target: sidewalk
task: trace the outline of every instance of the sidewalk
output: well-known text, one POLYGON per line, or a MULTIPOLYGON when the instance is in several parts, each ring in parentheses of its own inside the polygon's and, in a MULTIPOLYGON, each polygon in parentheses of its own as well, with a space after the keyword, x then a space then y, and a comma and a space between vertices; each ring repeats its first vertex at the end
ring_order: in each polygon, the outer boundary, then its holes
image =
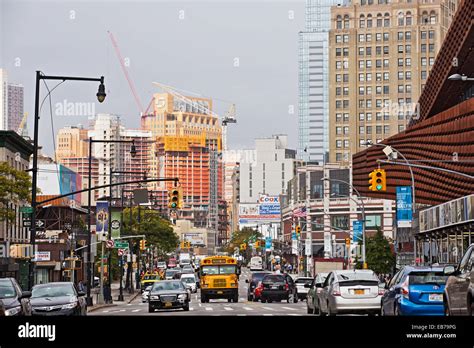
POLYGON ((91 296, 93 299, 93 306, 89 306, 87 312, 92 312, 101 308, 127 304, 133 301, 136 297, 140 295, 141 291, 136 289, 134 283, 134 293, 129 293, 124 287, 122 292, 124 301, 119 301, 117 300, 119 296, 120 292, 120 288, 119 281, 112 283, 111 290, 112 299, 113 303, 109 304, 98 304, 98 295, 100 288, 98 287, 91 290, 91 296))

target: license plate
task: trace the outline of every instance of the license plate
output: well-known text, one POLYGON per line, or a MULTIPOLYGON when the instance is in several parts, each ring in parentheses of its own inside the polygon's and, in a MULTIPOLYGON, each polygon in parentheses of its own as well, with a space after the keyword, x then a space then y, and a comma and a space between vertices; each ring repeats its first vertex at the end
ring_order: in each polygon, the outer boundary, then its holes
POLYGON ((442 294, 429 294, 429 301, 435 301, 439 302, 442 301, 442 294))
POLYGON ((363 295, 365 294, 365 290, 361 289, 355 289, 354 292, 354 294, 359 295, 363 295))
POLYGON ((165 307, 172 307, 172 303, 170 302, 166 302, 165 305, 165 307))
POLYGON ((217 291, 217 294, 223 294, 223 291, 217 291))
POLYGON ((274 289, 278 289, 278 286, 273 286, 270 288, 274 289))

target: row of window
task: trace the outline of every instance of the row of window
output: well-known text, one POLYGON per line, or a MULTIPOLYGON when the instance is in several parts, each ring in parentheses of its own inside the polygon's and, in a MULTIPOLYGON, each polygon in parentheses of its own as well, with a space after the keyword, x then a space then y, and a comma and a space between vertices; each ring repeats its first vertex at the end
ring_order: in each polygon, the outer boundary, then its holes
MULTIPOLYGON (((372 47, 370 46, 366 47, 359 47, 358 50, 359 55, 362 56, 366 55, 367 56, 371 56, 372 54, 372 47)), ((382 55, 382 46, 376 46, 376 55, 382 55)), ((388 55, 389 53, 389 46, 383 46, 383 53, 384 55, 388 55)))
MULTIPOLYGON (((373 108, 372 99, 359 99, 359 108, 373 108)), ((376 99, 375 106, 377 108, 389 107, 390 105, 390 100, 385 98, 382 102, 382 99, 376 99)), ((399 98, 398 100, 398 104, 400 105, 404 105, 406 104, 411 105, 413 99, 409 98, 399 98)), ((337 107, 337 102, 336 100, 336 109, 337 107)))
MULTIPOLYGON (((359 18, 359 28, 371 28, 375 26, 378 27, 390 27, 390 14, 386 12, 382 18, 382 14, 379 13, 375 19, 375 23, 371 14, 367 14, 367 19, 364 14, 361 14, 359 18)), ((419 19, 420 25, 433 25, 437 23, 437 15, 435 11, 431 11, 429 15, 425 10, 419 19)), ((412 15, 409 10, 406 14, 399 12, 397 16, 397 22, 398 26, 411 26, 414 24, 412 15)), ((335 29, 350 29, 350 19, 349 15, 345 15, 344 18, 339 14, 336 19, 335 29)))
MULTIPOLYGON (((358 34, 358 42, 372 42, 373 35, 375 35, 375 42, 389 41, 390 34, 387 32, 383 33, 367 34, 358 34)), ((433 40, 435 37, 435 30, 430 30, 428 31, 420 31, 420 38, 424 40, 427 39, 433 40)), ((397 37, 398 41, 402 41, 404 39, 410 42, 412 33, 409 31, 404 32, 400 31, 401 32, 397 32, 397 37)), ((348 33, 343 35, 336 35, 335 37, 336 43, 349 43, 349 37, 348 33)))
MULTIPOLYGON (((376 112, 376 121, 390 121, 390 112, 376 112)), ((349 113, 336 113, 336 123, 349 122, 349 113)), ((410 118, 411 113, 408 107, 398 113, 398 120, 402 120, 410 118)), ((368 112, 366 113, 359 113, 359 121, 367 121, 369 122, 373 120, 372 113, 368 112)), ((336 129, 336 134, 349 134, 349 127, 346 126, 342 127, 338 126, 336 129)), ((401 105, 408 105, 403 102, 399 103, 401 105)))
MULTIPOLYGON (((373 60, 359 60, 358 65, 359 69, 371 69, 373 66, 373 60)), ((412 67, 412 58, 398 58, 398 67, 412 67)), ((389 59, 375 59, 375 68, 389 68, 389 59)), ((340 70, 349 69, 349 61, 345 60, 346 61, 336 61, 335 66, 336 70, 340 70)), ((421 66, 425 66, 429 63, 430 66, 434 65, 435 57, 422 57, 420 60, 421 66)), ((336 77, 336 82, 341 82, 337 80, 337 74, 336 77)), ((376 81, 381 81, 380 79, 376 81)))

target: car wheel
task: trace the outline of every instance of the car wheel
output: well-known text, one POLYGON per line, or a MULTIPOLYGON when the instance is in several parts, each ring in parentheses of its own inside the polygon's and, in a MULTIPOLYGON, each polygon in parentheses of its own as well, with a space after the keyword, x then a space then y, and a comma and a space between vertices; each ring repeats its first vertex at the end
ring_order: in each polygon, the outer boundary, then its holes
POLYGON ((266 303, 266 298, 263 298, 262 296, 261 301, 262 303, 266 303))
POLYGON ((318 316, 323 316, 325 315, 321 308, 319 300, 318 301, 317 305, 318 304, 317 312, 316 312, 318 316))
POLYGON ((149 306, 148 311, 149 313, 153 313, 154 311, 154 309, 153 308, 149 306))
POLYGON ((239 298, 238 294, 234 296, 233 301, 234 303, 238 303, 239 298))
POLYGON ((268 299, 267 301, 268 303, 272 303, 274 301, 272 299, 268 299))
POLYGON ((398 306, 396 304, 394 310, 394 315, 397 316, 401 316, 401 313, 398 306))
POLYGON ((252 296, 248 295, 247 299, 249 302, 252 301, 252 296))
POLYGON ((189 303, 187 303, 187 304, 183 306, 183 310, 185 311, 189 311, 189 303))
POLYGON ((201 303, 206 303, 206 299, 205 295, 201 294, 201 303))
POLYGON ((233 301, 232 300, 231 298, 228 298, 228 301, 229 303, 233 301))
POLYGON ((293 303, 297 303, 298 301, 298 296, 299 295, 295 294, 293 296, 293 303))
POLYGON ((313 314, 314 313, 313 308, 312 310, 309 306, 309 304, 307 304, 307 314, 313 314))
POLYGON ((253 302, 258 302, 258 298, 254 297, 252 299, 253 302))

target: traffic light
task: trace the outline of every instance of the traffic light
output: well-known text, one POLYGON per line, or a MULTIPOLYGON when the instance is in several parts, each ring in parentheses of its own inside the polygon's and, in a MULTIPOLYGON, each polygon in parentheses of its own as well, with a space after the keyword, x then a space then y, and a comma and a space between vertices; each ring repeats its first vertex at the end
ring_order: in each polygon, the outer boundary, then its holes
POLYGON ((245 243, 241 244, 240 245, 240 250, 246 250, 247 246, 247 244, 245 243))
POLYGON ((301 232, 301 226, 297 225, 299 226, 296 226, 296 232, 297 236, 299 236, 301 232))
POLYGON ((174 209, 181 209, 182 207, 182 188, 180 187, 173 187, 172 189, 168 191, 168 207, 174 209))
POLYGON ((377 192, 385 192, 386 190, 386 175, 385 170, 381 169, 374 169, 369 175, 370 179, 369 180, 369 190, 377 192))
POLYGON ((141 241, 140 239, 140 250, 142 250, 142 251, 146 249, 146 240, 142 239, 141 241))
POLYGON ((350 238, 345 238, 345 241, 346 247, 350 247, 351 242, 350 238))

